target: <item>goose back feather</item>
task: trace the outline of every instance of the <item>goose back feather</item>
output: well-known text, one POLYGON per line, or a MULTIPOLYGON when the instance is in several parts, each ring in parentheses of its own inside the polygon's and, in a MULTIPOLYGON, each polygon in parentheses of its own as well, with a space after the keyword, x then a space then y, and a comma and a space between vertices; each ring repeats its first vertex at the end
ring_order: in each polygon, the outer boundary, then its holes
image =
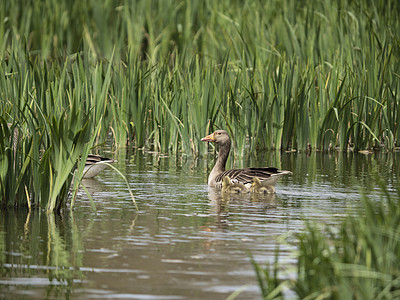
POLYGON ((83 174, 83 178, 93 178, 107 167, 107 164, 115 162, 115 160, 114 159, 110 159, 99 155, 89 154, 86 160, 84 169, 83 174))

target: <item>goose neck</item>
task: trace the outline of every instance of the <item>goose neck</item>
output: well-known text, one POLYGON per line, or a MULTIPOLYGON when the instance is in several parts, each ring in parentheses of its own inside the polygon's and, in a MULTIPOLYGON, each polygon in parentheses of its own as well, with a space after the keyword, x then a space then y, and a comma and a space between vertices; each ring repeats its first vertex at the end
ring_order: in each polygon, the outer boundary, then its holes
POLYGON ((227 143, 220 145, 219 149, 218 156, 215 166, 220 172, 226 171, 225 170, 226 162, 228 158, 230 151, 230 142, 227 142, 227 143))

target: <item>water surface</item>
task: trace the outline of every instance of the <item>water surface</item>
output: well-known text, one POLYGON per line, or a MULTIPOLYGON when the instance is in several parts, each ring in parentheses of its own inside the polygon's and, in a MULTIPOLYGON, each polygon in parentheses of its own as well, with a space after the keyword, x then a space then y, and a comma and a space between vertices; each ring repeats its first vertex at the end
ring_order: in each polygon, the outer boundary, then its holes
POLYGON ((206 185, 207 175, 213 165, 213 157, 195 159, 184 156, 170 156, 138 151, 132 154, 121 154, 116 165, 127 178, 140 210, 136 211, 124 182, 116 172, 109 168, 97 177, 84 183, 94 200, 96 211, 94 211, 88 198, 82 189, 74 210, 58 216, 50 215, 40 212, 15 211, 1 212, 0 231, 0 259, 1 263, 0 294, 8 298, 32 298, 139 299, 225 299, 234 292, 240 292, 239 299, 259 299, 260 294, 250 256, 260 263, 273 262, 276 248, 280 244, 280 261, 288 266, 296 264, 291 251, 295 247, 287 242, 294 240, 293 234, 304 230, 305 219, 335 226, 348 213, 362 213, 361 190, 379 201, 381 192, 377 183, 380 179, 392 190, 399 186, 399 154, 372 154, 368 155, 348 153, 325 154, 321 153, 302 154, 273 152, 259 153, 257 157, 248 157, 229 161, 229 167, 272 166, 293 171, 293 175, 281 179, 277 186, 277 195, 256 196, 244 195, 223 196, 206 185))

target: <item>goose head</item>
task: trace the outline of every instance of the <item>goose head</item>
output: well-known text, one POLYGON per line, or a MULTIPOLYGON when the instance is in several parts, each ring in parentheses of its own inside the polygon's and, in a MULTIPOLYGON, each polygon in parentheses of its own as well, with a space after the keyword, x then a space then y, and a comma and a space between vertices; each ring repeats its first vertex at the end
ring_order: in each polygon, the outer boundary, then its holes
POLYGON ((217 130, 211 134, 201 139, 201 141, 208 142, 213 142, 221 146, 228 145, 230 146, 230 141, 231 143, 230 137, 227 131, 223 130, 217 130))

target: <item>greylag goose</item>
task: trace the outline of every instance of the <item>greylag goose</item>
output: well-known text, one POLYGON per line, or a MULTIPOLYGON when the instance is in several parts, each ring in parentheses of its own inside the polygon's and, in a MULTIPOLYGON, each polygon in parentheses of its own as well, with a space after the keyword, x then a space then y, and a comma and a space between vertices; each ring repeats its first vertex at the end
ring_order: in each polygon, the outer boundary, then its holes
POLYGON ((107 164, 115 162, 115 160, 106 158, 99 155, 97 155, 89 154, 86 160, 84 169, 83 174, 83 178, 93 178, 107 167, 107 164))
POLYGON ((223 130, 218 130, 200 140, 202 141, 207 142, 215 142, 219 147, 218 158, 208 178, 208 185, 211 187, 223 188, 223 192, 232 192, 236 193, 241 192, 264 193, 275 193, 275 188, 274 187, 279 178, 283 175, 288 174, 292 174, 292 172, 280 170, 274 167, 251 168, 224 170, 231 146, 231 140, 227 131, 223 130))

